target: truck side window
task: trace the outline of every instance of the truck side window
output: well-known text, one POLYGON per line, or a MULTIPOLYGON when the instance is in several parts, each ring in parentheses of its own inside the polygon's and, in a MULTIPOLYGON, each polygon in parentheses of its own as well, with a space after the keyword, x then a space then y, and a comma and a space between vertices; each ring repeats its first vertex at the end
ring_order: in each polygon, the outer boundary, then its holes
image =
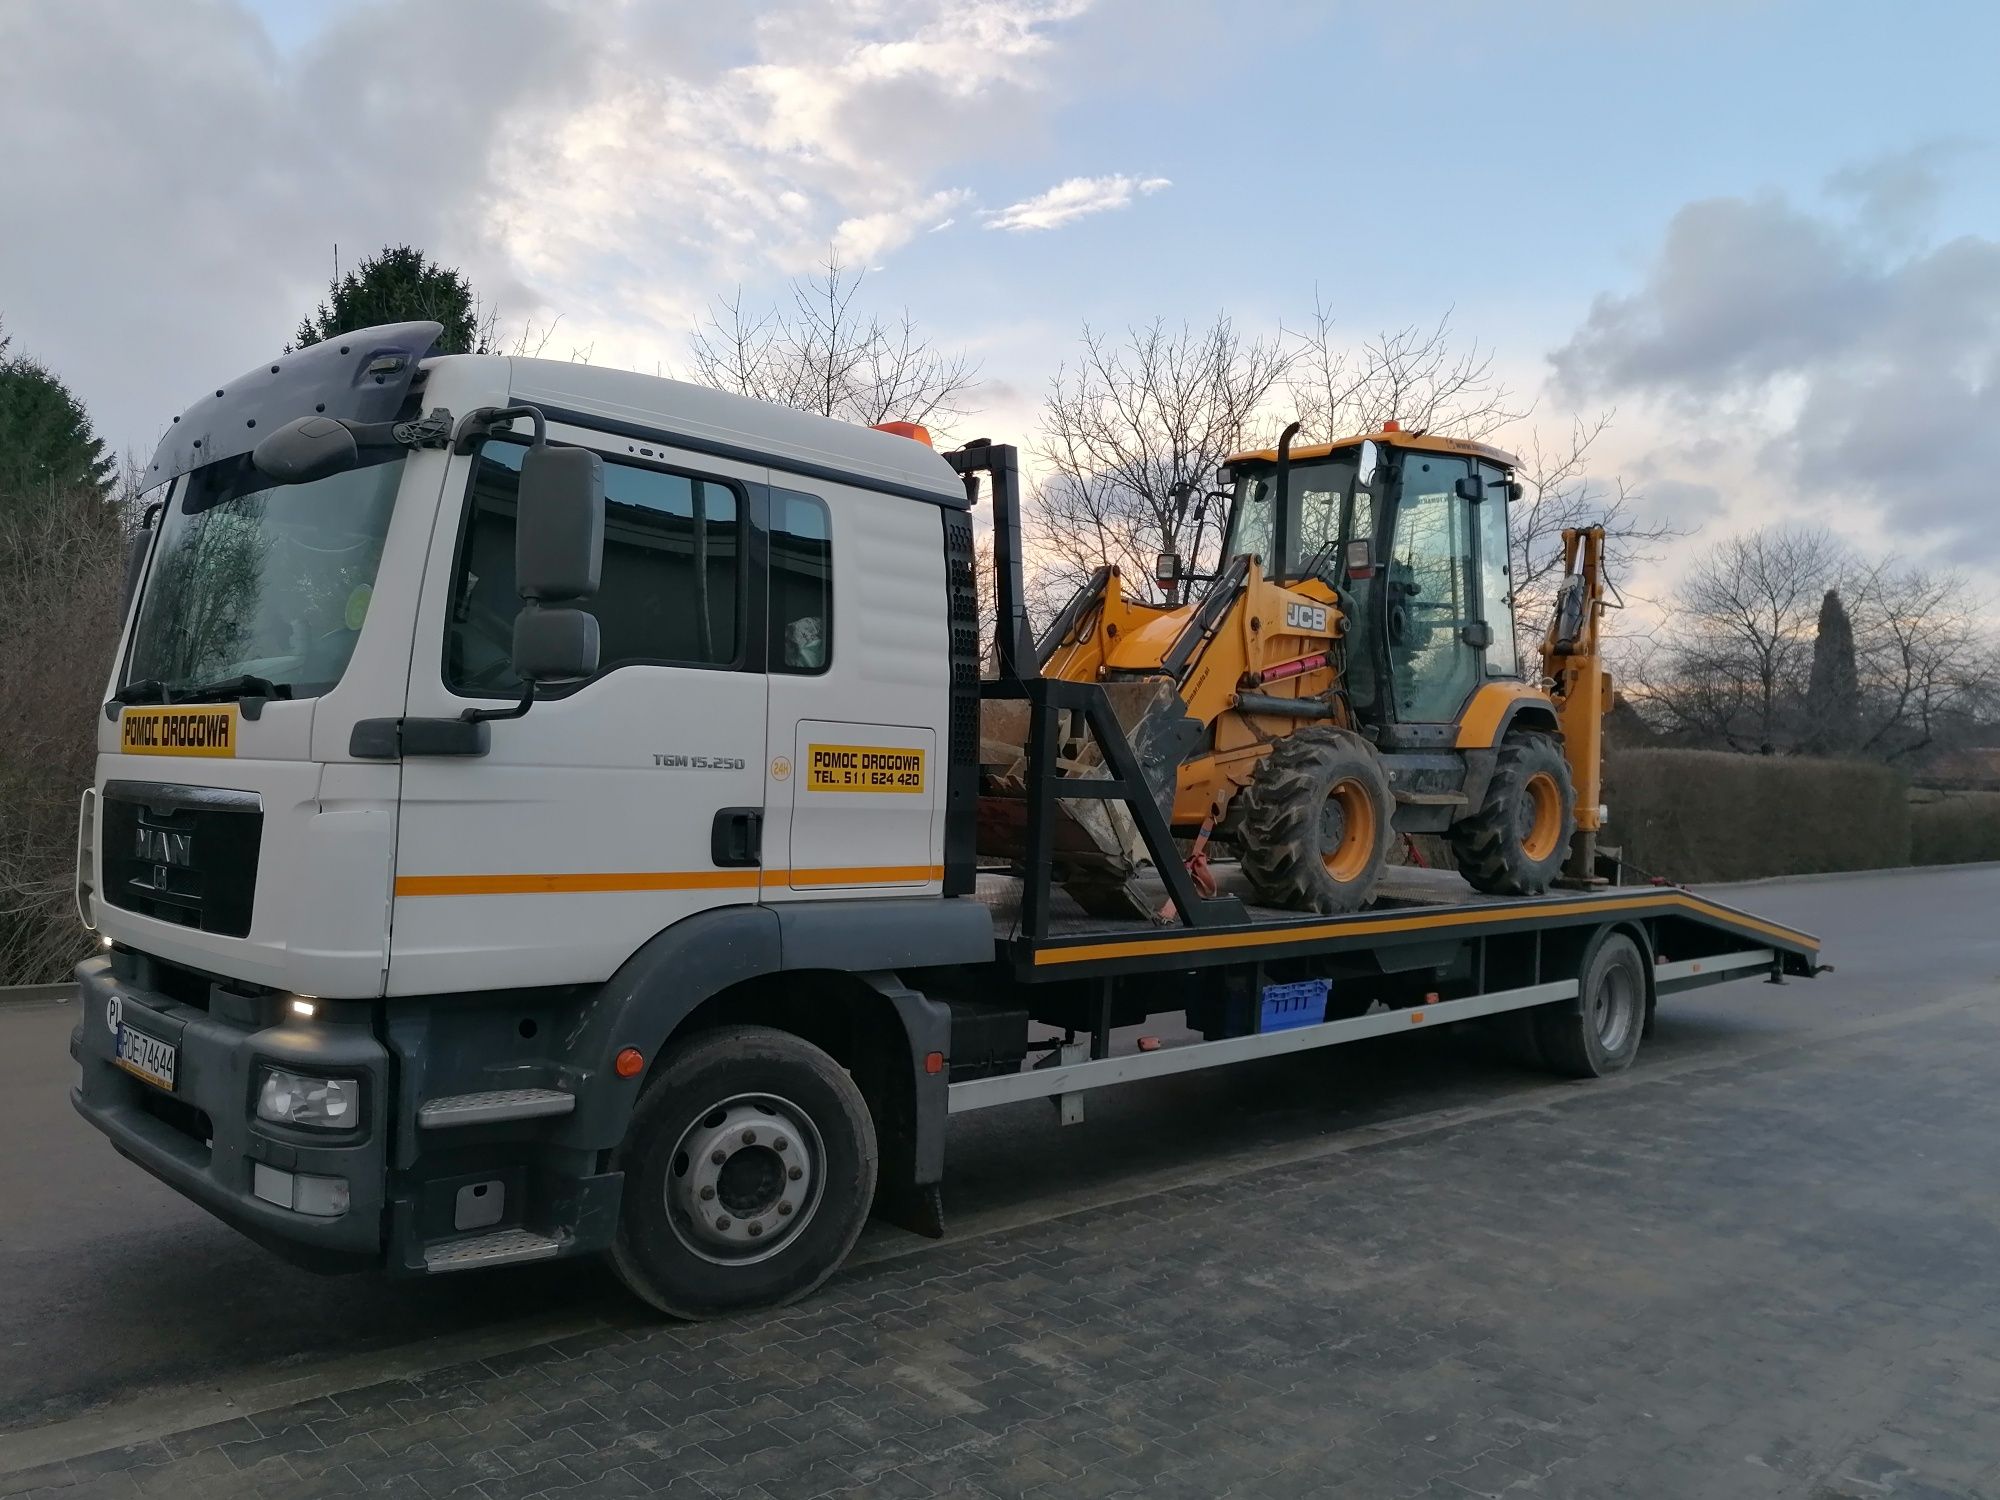
MULTIPOLYGON (((600 676, 626 664, 645 662, 725 666, 738 661, 743 545, 739 495, 730 485, 621 462, 605 456, 607 506, 604 555, 599 593, 579 605, 597 617, 601 639, 600 676)), ((510 695, 520 689, 511 667, 512 621, 519 608, 514 571, 515 522, 522 443, 494 439, 482 445, 475 461, 465 534, 461 545, 446 652, 445 681, 453 691, 510 695)))
POLYGON ((770 544, 770 670, 808 675, 826 670, 832 645, 832 578, 830 516, 824 503, 816 497, 773 487, 771 491, 770 544))

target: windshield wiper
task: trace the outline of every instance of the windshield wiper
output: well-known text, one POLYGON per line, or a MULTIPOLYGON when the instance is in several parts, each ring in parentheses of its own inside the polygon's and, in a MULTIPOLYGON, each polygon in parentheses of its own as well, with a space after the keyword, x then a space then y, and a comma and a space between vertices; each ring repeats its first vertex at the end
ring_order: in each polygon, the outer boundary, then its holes
POLYGON ((292 684, 274 683, 270 679, 252 674, 241 674, 205 684, 175 695, 175 702, 213 702, 252 697, 287 700, 292 694, 292 684))
POLYGON ((169 701, 167 685, 157 679, 146 679, 123 684, 112 696, 112 701, 127 704, 169 701))

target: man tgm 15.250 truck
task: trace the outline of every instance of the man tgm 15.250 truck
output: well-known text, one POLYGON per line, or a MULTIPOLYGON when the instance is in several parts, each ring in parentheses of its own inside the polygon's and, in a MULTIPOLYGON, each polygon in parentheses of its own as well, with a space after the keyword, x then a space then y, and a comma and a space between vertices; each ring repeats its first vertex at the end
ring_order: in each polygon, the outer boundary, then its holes
MULTIPOLYGON (((78 905, 104 951, 82 965, 76 1106, 126 1156, 251 1236, 310 1265, 430 1274, 605 1250, 639 1296, 690 1317, 788 1300, 836 1268, 870 1213, 937 1234, 948 1115, 1038 1097, 1074 1120, 1094 1087, 1487 1016, 1556 1070, 1587 1076, 1628 1066, 1662 995, 1732 977, 1812 974, 1816 940, 1675 888, 1587 887, 1536 896, 1476 895, 1452 875, 1421 883, 1392 872, 1367 908, 1330 915, 1257 905, 1254 887, 1173 834, 1174 754, 1128 728, 1123 682, 1042 676, 1023 606, 1015 452, 982 442, 940 455, 914 429, 866 430, 688 385, 580 365, 430 352, 439 328, 420 322, 354 332, 286 356, 213 391, 175 421, 148 470, 151 504, 79 824, 78 905), (1067 806, 1116 813, 1152 911, 1090 915, 1059 884, 1067 806), (992 505, 998 672, 983 678, 971 506, 992 505), (1017 851, 1009 864, 980 857, 980 802, 989 788, 1017 851), (982 715, 1017 735, 982 772, 982 715), (1176 1045, 1138 1045, 1132 1027, 1177 1016, 1176 1045)), ((1437 504, 1505 505, 1512 476, 1474 481, 1470 459, 1437 504)), ((1465 685, 1519 675, 1474 621, 1437 634, 1489 655, 1465 685)), ((1346 597, 1328 585, 1294 611, 1331 639, 1346 597)), ((1503 610, 1502 583, 1453 607, 1503 610)), ((1170 679, 1140 683, 1154 725, 1170 679)), ((1470 553, 1439 576, 1476 578, 1470 553)))

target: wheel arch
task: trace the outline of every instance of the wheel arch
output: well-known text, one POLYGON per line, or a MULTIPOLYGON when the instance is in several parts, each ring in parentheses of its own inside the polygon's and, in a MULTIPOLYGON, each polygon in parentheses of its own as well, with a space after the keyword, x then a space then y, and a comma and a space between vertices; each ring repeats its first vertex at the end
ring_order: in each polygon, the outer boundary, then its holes
POLYGON ((1553 700, 1540 688, 1518 680, 1488 682, 1478 687, 1460 715, 1454 745, 1462 751, 1495 748, 1513 728, 1535 728, 1561 735, 1553 700))
POLYGON ((1561 739, 1560 724, 1552 702, 1539 697, 1519 699, 1509 706, 1499 722, 1493 741, 1496 745, 1516 730, 1528 730, 1548 733, 1561 739))
POLYGON ((882 1156, 881 1194, 914 1197, 929 1211, 910 1213, 906 1204, 884 1202, 885 1211, 928 1224, 936 1216, 936 1185, 941 1178, 949 1074, 925 1067, 929 1055, 949 1053, 949 1008, 901 982, 901 972, 990 961, 994 949, 991 917, 982 905, 961 899, 884 897, 715 908, 657 933, 585 1002, 564 1048, 579 1104, 564 1135, 570 1143, 608 1153, 622 1140, 644 1086, 665 1055, 688 1036, 726 1024, 770 1024, 820 1046, 854 1076, 875 1119, 882 1156), (645 1066, 629 1079, 617 1076, 612 1061, 627 1047, 641 1052, 645 1066))

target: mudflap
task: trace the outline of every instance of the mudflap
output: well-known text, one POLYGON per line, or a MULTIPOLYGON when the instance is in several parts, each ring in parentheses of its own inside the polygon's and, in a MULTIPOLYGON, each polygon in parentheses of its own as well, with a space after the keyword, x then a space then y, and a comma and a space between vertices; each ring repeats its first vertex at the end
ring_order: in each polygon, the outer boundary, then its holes
POLYGON ((920 1184, 909 1181, 907 1176, 891 1171, 885 1161, 872 1210, 873 1217, 910 1232, 932 1239, 943 1238, 944 1226, 941 1183, 920 1184))

